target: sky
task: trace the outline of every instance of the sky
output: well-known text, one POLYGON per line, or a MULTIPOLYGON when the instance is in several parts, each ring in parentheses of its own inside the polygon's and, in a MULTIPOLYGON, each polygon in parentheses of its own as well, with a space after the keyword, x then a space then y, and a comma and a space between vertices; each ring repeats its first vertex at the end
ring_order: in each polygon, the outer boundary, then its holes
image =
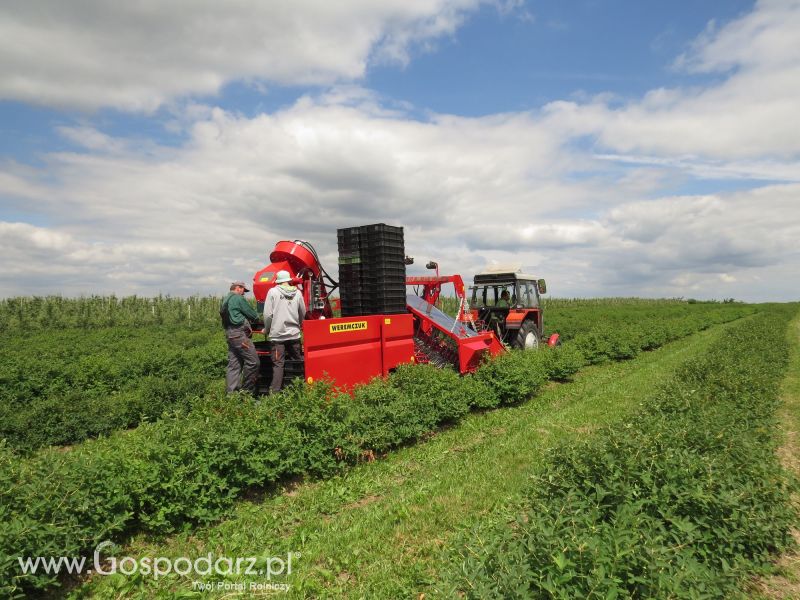
POLYGON ((0 296, 60 294, 172 295, 223 294, 232 280, 252 280, 278 240, 305 239, 315 246, 327 271, 337 272, 336 228, 380 222, 404 227, 406 253, 416 259, 409 273, 420 274, 426 261, 437 260, 443 273, 459 273, 467 279, 488 266, 512 265, 547 280, 549 294, 556 297, 624 296, 787 301, 800 298, 800 0, 571 0, 559 3, 540 0, 227 0, 138 0, 134 2, 40 0, 0 3, 0 296))

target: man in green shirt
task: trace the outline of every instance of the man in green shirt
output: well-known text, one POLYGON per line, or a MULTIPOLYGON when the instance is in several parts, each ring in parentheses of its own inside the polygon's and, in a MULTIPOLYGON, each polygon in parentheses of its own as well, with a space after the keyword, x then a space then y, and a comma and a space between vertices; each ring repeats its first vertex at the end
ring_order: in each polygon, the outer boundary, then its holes
POLYGON ((500 308, 510 308, 510 295, 508 290, 503 290, 501 294, 500 298, 496 306, 500 308))
POLYGON ((225 333, 228 346, 228 363, 226 377, 226 387, 228 394, 240 390, 254 394, 260 366, 260 361, 254 345, 251 339, 252 332, 251 323, 258 320, 259 315, 244 298, 244 294, 250 291, 242 281, 237 281, 231 284, 229 293, 222 302, 220 309, 220 314, 225 333))

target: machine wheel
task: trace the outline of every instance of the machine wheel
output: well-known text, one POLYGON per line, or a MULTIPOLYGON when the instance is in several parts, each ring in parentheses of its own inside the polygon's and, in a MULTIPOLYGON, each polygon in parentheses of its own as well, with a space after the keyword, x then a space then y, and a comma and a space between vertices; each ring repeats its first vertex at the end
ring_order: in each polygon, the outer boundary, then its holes
POLYGON ((532 319, 524 321, 515 338, 513 344, 514 347, 522 350, 535 350, 539 348, 540 340, 536 325, 536 324, 532 319))

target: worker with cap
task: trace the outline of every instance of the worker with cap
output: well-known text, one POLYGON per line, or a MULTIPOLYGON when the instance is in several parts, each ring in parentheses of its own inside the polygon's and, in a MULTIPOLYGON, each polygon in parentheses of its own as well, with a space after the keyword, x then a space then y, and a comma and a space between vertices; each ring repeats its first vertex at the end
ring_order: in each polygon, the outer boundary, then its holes
POLYGON ((222 302, 220 309, 220 314, 225 333, 228 346, 228 364, 226 376, 226 391, 230 393, 240 390, 253 394, 255 390, 260 366, 260 361, 254 344, 251 338, 252 334, 251 322, 258 321, 258 314, 244 297, 245 293, 250 291, 243 281, 236 281, 231 284, 229 293, 222 302))
POLYGON ((291 284, 291 275, 286 270, 279 270, 276 276, 275 285, 267 294, 264 306, 264 330, 268 332, 269 338, 273 345, 272 357, 273 367, 273 375, 269 393, 277 393, 283 385, 284 368, 287 355, 291 358, 298 359, 302 358, 301 336, 301 324, 305 316, 306 308, 302 294, 298 293, 297 287, 291 284))

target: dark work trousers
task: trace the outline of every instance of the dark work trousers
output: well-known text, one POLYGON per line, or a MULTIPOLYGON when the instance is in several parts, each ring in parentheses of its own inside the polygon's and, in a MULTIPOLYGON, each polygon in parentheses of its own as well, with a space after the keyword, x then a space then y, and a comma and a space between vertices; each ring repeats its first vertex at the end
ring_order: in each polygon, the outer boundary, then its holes
POLYGON ((277 342, 273 342, 272 360, 273 364, 273 375, 270 387, 270 393, 278 392, 282 388, 284 373, 285 360, 287 356, 291 359, 298 359, 302 358, 302 348, 300 339, 277 342))
POLYGON ((254 343, 249 337, 250 329, 245 326, 227 328, 225 332, 228 346, 228 363, 226 377, 226 389, 228 393, 240 390, 254 393, 260 366, 260 361, 254 343))

